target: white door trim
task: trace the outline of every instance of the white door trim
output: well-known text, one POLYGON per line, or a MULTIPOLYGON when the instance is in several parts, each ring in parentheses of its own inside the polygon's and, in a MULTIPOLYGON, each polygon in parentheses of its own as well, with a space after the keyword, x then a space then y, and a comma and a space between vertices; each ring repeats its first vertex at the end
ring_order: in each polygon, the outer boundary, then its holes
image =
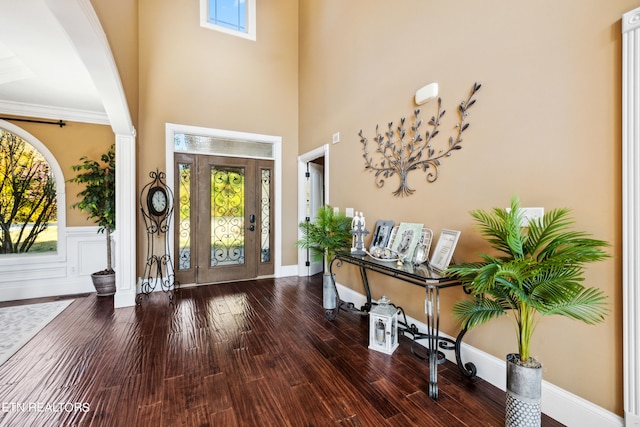
POLYGON ((640 250, 640 190, 639 181, 640 161, 640 121, 638 117, 640 110, 640 7, 624 14, 622 18, 623 48, 622 70, 622 189, 623 263, 622 267, 623 291, 623 358, 624 403, 625 425, 640 425, 640 322, 638 312, 640 305, 640 293, 637 288, 640 283, 640 266, 637 261, 640 250))
MULTIPOLYGON (((235 139, 250 141, 270 143, 273 144, 273 154, 275 181, 275 213, 274 224, 275 228, 274 241, 274 277, 283 277, 282 258, 282 137, 267 135, 200 127, 169 123, 165 123, 165 153, 166 183, 173 189, 175 175, 173 166, 174 162, 174 135, 177 133, 182 133, 220 138, 235 139)), ((174 236, 171 231, 168 235, 168 246, 172 256, 175 252, 174 247, 174 236)))
MULTIPOLYGON (((325 204, 330 204, 329 179, 330 164, 329 161, 329 144, 325 145, 303 154, 298 157, 298 223, 304 221, 306 214, 306 208, 305 204, 306 200, 305 188, 306 174, 306 163, 324 156, 324 194, 325 204)), ((298 276, 307 276, 307 268, 305 265, 306 258, 304 249, 298 248, 298 276)), ((298 239, 303 238, 298 227, 298 239)))

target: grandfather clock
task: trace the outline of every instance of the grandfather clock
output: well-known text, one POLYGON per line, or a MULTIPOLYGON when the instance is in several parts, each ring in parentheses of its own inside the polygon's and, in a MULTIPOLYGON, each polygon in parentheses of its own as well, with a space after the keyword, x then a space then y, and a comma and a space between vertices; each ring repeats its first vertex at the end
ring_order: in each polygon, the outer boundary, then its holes
POLYGON ((171 257, 168 238, 173 210, 173 193, 166 183, 166 174, 157 170, 149 173, 151 181, 144 186, 140 193, 139 206, 144 220, 147 237, 147 248, 146 261, 139 292, 136 297, 136 301, 139 305, 142 295, 148 295, 158 288, 169 295, 169 302, 173 303, 173 292, 178 290, 179 284, 175 279, 175 272, 171 257))

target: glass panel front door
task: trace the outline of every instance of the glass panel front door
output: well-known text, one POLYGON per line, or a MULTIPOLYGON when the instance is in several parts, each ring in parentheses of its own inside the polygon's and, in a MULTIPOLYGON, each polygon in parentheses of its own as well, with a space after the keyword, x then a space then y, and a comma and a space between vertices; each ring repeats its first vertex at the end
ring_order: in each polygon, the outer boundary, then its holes
POLYGON ((176 186, 177 191, 175 192, 177 200, 174 205, 177 206, 176 231, 176 236, 175 243, 178 248, 178 270, 182 271, 191 270, 192 267, 191 252, 191 178, 193 166, 190 162, 190 159, 185 159, 177 162, 177 177, 178 183, 176 186))
POLYGON ((260 275, 273 274, 273 258, 271 251, 273 244, 273 191, 273 161, 179 153, 175 157, 177 210, 176 215, 176 258, 180 260, 176 277, 182 283, 211 283, 254 278, 260 275))
POLYGON ((230 265, 240 265, 245 263, 245 229, 244 225, 245 177, 245 167, 230 167, 210 166, 210 175, 211 196, 210 205, 211 225, 210 244, 211 248, 210 261, 210 267, 230 265))

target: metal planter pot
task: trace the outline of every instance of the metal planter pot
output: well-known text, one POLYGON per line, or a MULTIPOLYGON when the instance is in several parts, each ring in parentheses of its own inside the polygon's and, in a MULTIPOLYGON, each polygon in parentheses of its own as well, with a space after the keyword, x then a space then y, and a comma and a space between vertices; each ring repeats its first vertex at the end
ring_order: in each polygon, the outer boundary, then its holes
POLYGON ((323 274, 323 308, 326 310, 334 310, 337 306, 337 295, 335 286, 334 282, 335 278, 335 275, 323 274))
POLYGON ((542 364, 534 367, 523 366, 517 363, 519 356, 518 354, 509 354, 507 357, 507 383, 506 402, 505 427, 537 427, 541 426, 541 395, 542 373, 542 364))
POLYGON ((93 273, 91 277, 98 296, 110 296, 116 294, 115 273, 106 273, 102 270, 101 272, 93 273))

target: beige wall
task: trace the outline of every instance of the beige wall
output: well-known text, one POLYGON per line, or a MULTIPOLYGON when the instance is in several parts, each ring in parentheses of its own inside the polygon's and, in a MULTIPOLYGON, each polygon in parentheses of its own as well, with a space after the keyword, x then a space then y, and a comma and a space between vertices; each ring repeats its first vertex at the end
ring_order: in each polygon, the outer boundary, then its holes
MULTIPOLYGON (((286 0, 258 1, 258 41, 252 42, 198 27, 198 1, 144 0, 93 0, 116 60, 138 136, 138 190, 144 186, 150 170, 165 170, 164 131, 165 122, 283 136, 283 265, 296 264, 294 243, 297 236, 296 157, 330 141, 332 133, 341 132, 341 142, 330 147, 331 204, 364 211, 370 227, 378 219, 423 223, 435 231, 449 227, 463 231, 455 259, 472 260, 477 252, 488 249, 473 229, 468 210, 507 206, 510 197, 517 193, 525 206, 572 207, 578 227, 612 243, 612 260, 588 267, 587 284, 603 287, 611 299, 612 313, 603 325, 588 326, 558 318, 543 319, 533 344, 533 353, 544 363, 544 379, 618 414, 622 413, 620 111, 621 99, 621 14, 638 6, 638 1, 622 0, 616 2, 553 0, 523 3, 504 0, 440 2, 433 0, 402 0, 394 3, 377 0, 286 0), (466 97, 474 80, 482 83, 461 150, 443 160, 438 181, 429 185, 420 171, 409 175, 409 184, 417 193, 404 199, 391 196, 398 182, 391 178, 381 190, 375 187, 373 174, 364 171, 359 129, 371 140, 376 127, 412 114, 414 92, 427 83, 438 82, 446 113, 436 147, 444 146, 456 120, 456 105, 466 97)), ((71 123, 63 129, 42 125, 20 125, 49 146, 66 175, 81 155, 97 156, 114 141, 109 127, 71 123)), ((512 326, 507 320, 490 323, 469 333, 464 341, 500 358, 516 349, 512 326)), ((374 297, 386 294, 415 318, 423 318, 423 290, 372 276, 374 297)), ((443 331, 454 335, 458 329, 448 314, 454 301, 465 296, 457 290, 443 293, 443 331)), ((357 271, 342 266, 338 280, 362 292, 357 271)), ((68 225, 87 224, 78 212, 67 212, 68 225)), ((139 226, 138 249, 141 270, 145 239, 139 226)), ((434 103, 422 106, 424 120, 434 113, 434 103)), ((76 191, 68 187, 68 202, 73 204, 76 191)))
MULTIPOLYGON (((330 147, 331 204, 340 208, 349 207, 364 211, 369 227, 378 219, 423 223, 437 233, 444 227, 463 231, 456 253, 456 260, 473 260, 478 252, 488 250, 471 223, 469 210, 508 206, 511 195, 519 195, 524 206, 565 207, 573 208, 577 227, 611 243, 612 260, 588 267, 585 284, 604 288, 612 305, 612 313, 602 325, 589 326, 559 318, 542 319, 533 344, 533 354, 544 363, 544 379, 618 414, 623 413, 621 293, 621 107, 621 14, 638 6, 638 1, 625 0, 616 2, 551 0, 533 2, 404 0, 397 2, 374 0, 309 0, 300 2, 300 154, 330 141, 332 133, 341 132, 341 142, 330 147), (444 147, 457 119, 456 106, 467 96, 474 81, 484 84, 469 115, 471 126, 464 136, 463 149, 442 161, 438 181, 428 185, 422 172, 411 173, 408 184, 417 191, 411 197, 397 198, 391 194, 397 187, 397 178, 390 178, 381 190, 375 187, 373 173, 365 172, 358 132, 361 128, 372 144, 375 128, 412 115, 414 91, 429 83, 438 82, 446 113, 435 147, 444 147)), ((500 358, 518 348, 510 321, 500 319, 468 333, 466 342, 500 358)), ((415 317, 423 319, 423 290, 374 276, 372 283, 374 298, 384 293, 415 317)), ((465 296, 458 290, 443 293, 443 331, 453 335, 458 331, 449 314, 453 301, 465 296)), ((342 266, 337 280, 362 291, 357 273, 342 266)), ((435 103, 423 106, 422 118, 428 120, 435 112, 435 103)))
POLYGON ((103 28, 112 51, 126 97, 131 118, 135 128, 138 123, 138 77, 138 56, 139 52, 138 39, 138 0, 90 0, 103 28))
MULTIPOLYGON (((277 136, 282 136, 283 242, 282 261, 284 265, 296 263, 296 253, 292 243, 297 236, 296 195, 296 169, 298 126, 298 29, 297 24, 298 6, 296 0, 275 0, 268 3, 257 1, 257 41, 250 41, 199 27, 199 1, 139 0, 140 27, 139 32, 140 53, 139 57, 140 77, 139 114, 138 187, 147 182, 149 170, 170 168, 165 163, 165 122, 277 136)), ((140 257, 145 250, 139 246, 140 257)), ((144 242, 140 233, 138 242, 144 242)))

